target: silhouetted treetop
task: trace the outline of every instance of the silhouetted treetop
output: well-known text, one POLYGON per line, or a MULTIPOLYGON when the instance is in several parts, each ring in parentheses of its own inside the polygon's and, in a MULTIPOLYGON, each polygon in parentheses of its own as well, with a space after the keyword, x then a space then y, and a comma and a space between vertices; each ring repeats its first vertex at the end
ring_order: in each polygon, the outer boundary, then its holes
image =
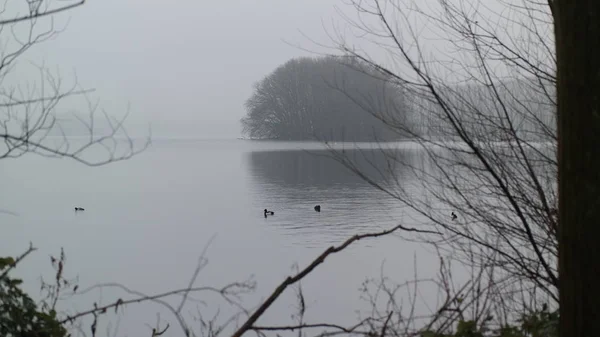
POLYGON ((354 57, 330 57, 310 58, 306 57, 292 59, 277 68, 270 74, 254 85, 254 92, 246 102, 247 115, 242 119, 243 133, 253 139, 309 140, 358 141, 392 140, 399 139, 402 135, 390 128, 382 120, 388 120, 385 115, 394 114, 394 120, 401 120, 404 113, 404 105, 401 87, 393 83, 383 74, 354 57))

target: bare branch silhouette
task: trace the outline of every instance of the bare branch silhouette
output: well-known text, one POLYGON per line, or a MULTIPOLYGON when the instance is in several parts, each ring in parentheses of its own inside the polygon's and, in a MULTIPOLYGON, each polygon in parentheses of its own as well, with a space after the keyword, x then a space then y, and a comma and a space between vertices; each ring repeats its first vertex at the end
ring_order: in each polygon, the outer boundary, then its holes
POLYGON ((362 239, 381 237, 402 230, 402 231, 422 233, 433 234, 440 234, 432 231, 404 227, 401 224, 388 230, 376 233, 370 233, 353 236, 340 245, 338 246, 332 246, 326 250, 308 265, 294 276, 290 276, 283 281, 271 294, 263 303, 260 307, 253 312, 250 316, 232 336, 235 337, 239 337, 249 330, 253 325, 276 300, 285 290, 289 286, 294 284, 309 274, 318 266, 323 263, 328 256, 339 252, 343 250, 353 243, 362 239))
MULTIPOLYGON (((17 23, 26 21, 30 21, 47 16, 51 16, 59 13, 68 11, 75 8, 85 4, 85 0, 79 0, 77 2, 57 8, 47 10, 40 12, 39 10, 39 6, 32 11, 29 15, 20 16, 15 18, 9 19, 0 20, 0 25, 4 25, 17 23)), ((38 2, 41 3, 41 0, 38 2)))
POLYGON ((439 0, 433 8, 415 1, 401 2, 389 0, 350 1, 346 3, 358 17, 339 12, 355 38, 389 54, 391 62, 378 60, 349 44, 341 32, 335 31, 331 38, 337 50, 356 58, 376 69, 379 76, 402 87, 409 107, 409 115, 403 110, 367 95, 362 98, 350 92, 341 78, 330 85, 345 94, 366 113, 378 118, 391 128, 410 135, 419 148, 426 163, 407 161, 393 145, 378 144, 389 160, 387 179, 373 180, 346 153, 327 144, 332 157, 376 188, 393 197, 425 219, 423 226, 444 232, 444 242, 423 235, 422 241, 438 244, 464 257, 467 262, 473 250, 468 245, 475 245, 483 250, 496 249, 498 267, 516 279, 531 282, 541 292, 558 301, 557 246, 557 225, 556 82, 552 24, 553 20, 547 3, 524 1, 522 5, 503 3, 505 10, 495 10, 482 1, 463 3, 439 0), (397 166, 412 172, 411 186, 394 171, 397 166), (425 41, 433 36, 451 52, 446 53, 425 41), (516 26, 520 31, 508 31, 516 26))

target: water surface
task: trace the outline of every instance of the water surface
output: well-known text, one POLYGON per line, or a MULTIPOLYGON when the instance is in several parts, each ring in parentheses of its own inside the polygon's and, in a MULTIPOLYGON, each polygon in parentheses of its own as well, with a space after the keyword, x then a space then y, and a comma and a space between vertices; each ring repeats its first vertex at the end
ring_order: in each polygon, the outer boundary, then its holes
MULTIPOLYGON (((30 155, 18 159, 0 161, 0 208, 17 214, 0 213, 2 254, 19 255, 31 242, 39 249, 23 263, 18 273, 27 280, 26 288, 34 294, 39 294, 39 278, 52 279, 48 254, 57 254, 63 246, 68 258, 67 273, 79 278, 80 289, 102 282, 119 282, 139 291, 151 293, 186 287, 200 254, 214 235, 207 252, 208 266, 201 271, 197 284, 219 286, 253 276, 259 287, 243 303, 254 308, 282 280, 292 272, 294 263, 304 266, 329 246, 340 243, 352 235, 385 229, 400 223, 410 226, 414 216, 391 197, 376 189, 331 158, 320 144, 234 140, 156 139, 147 151, 129 160, 99 167, 88 167, 67 159, 51 159, 30 155), (263 208, 275 211, 275 215, 264 219, 263 208), (74 206, 85 207, 85 212, 74 213, 74 206), (317 203, 323 208, 319 214, 312 209, 317 203)), ((356 318, 355 310, 365 307, 358 289, 365 277, 377 277, 385 260, 387 275, 401 281, 413 278, 414 256, 419 257, 421 276, 430 276, 436 272, 436 259, 419 245, 407 242, 397 235, 382 239, 361 241, 341 254, 330 258, 302 283, 307 302, 307 320, 352 323, 356 318)), ((157 305, 127 306, 124 314, 103 317, 103 323, 120 321, 118 336, 137 336, 149 333, 147 324, 155 325, 157 311, 162 311, 161 318, 176 323, 157 305)), ((381 182, 389 178, 384 154, 377 150, 352 151, 352 145, 347 145, 348 153, 372 181, 381 182)), ((294 307, 294 292, 291 288, 267 314, 260 324, 289 323, 294 307)), ((94 301, 109 303, 124 293, 107 290, 73 298, 62 306, 70 310, 89 308, 94 301)), ((189 315, 216 309, 217 299, 195 295, 206 300, 208 305, 192 304, 189 315)), ((406 161, 415 161, 421 155, 408 145, 402 153, 406 161)), ((409 182, 411 173, 396 167, 396 176, 409 182)), ((175 326, 165 336, 180 336, 180 330, 175 326)))

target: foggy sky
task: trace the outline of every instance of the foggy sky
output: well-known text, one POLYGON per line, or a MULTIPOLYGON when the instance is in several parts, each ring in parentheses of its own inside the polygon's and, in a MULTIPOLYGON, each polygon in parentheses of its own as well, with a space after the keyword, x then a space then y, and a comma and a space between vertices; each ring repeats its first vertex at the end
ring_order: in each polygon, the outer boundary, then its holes
POLYGON ((250 94, 254 83, 292 57, 309 54, 289 44, 299 44, 312 50, 319 49, 301 33, 325 42, 329 41, 324 31, 321 20, 329 20, 335 13, 333 4, 341 2, 334 0, 288 1, 274 0, 249 1, 245 0, 211 1, 102 0, 88 2, 84 5, 54 18, 58 28, 68 22, 67 28, 55 40, 47 42, 29 51, 24 58, 53 68, 58 65, 67 82, 76 71, 78 81, 83 87, 96 89, 94 95, 108 112, 121 116, 130 102, 131 113, 127 124, 145 127, 147 122, 152 122, 153 134, 160 134, 162 130, 169 133, 181 129, 186 134, 197 132, 211 136, 238 137, 240 129, 239 120, 245 112, 243 104, 250 94))
MULTIPOLYGON (((214 138, 234 138, 240 135, 239 119, 245 114, 244 102, 252 93, 252 85, 291 58, 317 54, 303 51, 300 47, 316 52, 340 53, 320 46, 315 42, 333 46, 331 34, 334 26, 342 32, 349 45, 368 50, 369 55, 384 61, 387 52, 377 45, 374 49, 365 46, 348 32, 335 6, 352 16, 353 9, 342 0, 305 0, 299 1, 265 0, 196 1, 188 0, 167 1, 147 0, 97 0, 53 17, 57 28, 69 25, 54 40, 43 43, 28 51, 20 61, 32 61, 53 69, 57 67, 68 83, 76 72, 79 85, 97 90, 92 97, 100 99, 101 106, 111 115, 122 116, 130 104, 130 115, 126 125, 137 134, 145 132, 150 121, 154 136, 214 138)), ((20 81, 38 80, 37 73, 20 68, 16 74, 20 81)), ((86 112, 86 107, 80 103, 65 102, 60 109, 86 112)), ((435 6, 436 0, 421 0, 424 6, 435 6)), ((62 1, 52 1, 53 6, 60 5, 62 1)), ((429 46, 438 43, 429 39, 429 46)), ((497 6, 495 1, 485 5, 497 6)), ((435 50, 436 57, 443 54, 435 50)))

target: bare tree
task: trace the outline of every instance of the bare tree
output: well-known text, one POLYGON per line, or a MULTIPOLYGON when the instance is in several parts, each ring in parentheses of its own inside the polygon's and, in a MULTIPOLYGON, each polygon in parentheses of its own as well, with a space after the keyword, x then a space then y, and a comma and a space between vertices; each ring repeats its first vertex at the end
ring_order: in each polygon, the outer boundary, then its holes
MULTIPOLYGON (((426 163, 406 162, 387 149, 390 170, 399 165, 412 169, 414 186, 396 176, 381 182, 371 180, 345 155, 331 148, 332 156, 379 189, 392 196, 424 218, 420 228, 443 232, 444 239, 422 236, 423 240, 434 243, 464 258, 465 263, 471 263, 470 254, 479 254, 483 258, 493 253, 497 276, 510 282, 527 282, 536 290, 529 295, 542 298, 555 307, 558 302, 557 172, 556 93, 556 73, 551 11, 547 3, 530 1, 455 1, 441 0, 428 2, 384 0, 348 1, 353 14, 340 13, 360 41, 364 43, 359 50, 351 47, 343 34, 331 34, 335 49, 363 60, 404 90, 411 109, 410 119, 418 123, 408 126, 393 107, 387 107, 385 115, 380 113, 381 107, 362 103, 363 110, 379 118, 392 128, 412 135, 426 157, 426 163), (368 44, 386 53, 386 61, 365 52, 368 44)), ((530 299, 521 301, 524 307, 530 299)))
POLYGON ((116 119, 103 110, 88 96, 93 90, 81 88, 76 81, 71 85, 66 85, 59 75, 42 66, 38 66, 39 81, 25 86, 17 84, 12 77, 19 60, 31 47, 49 40, 57 36, 61 30, 55 27, 55 17, 84 4, 84 1, 57 2, 38 0, 34 1, 24 1, 19 4, 6 2, 0 13, 0 36, 3 46, 0 52, 0 131, 0 159, 21 157, 28 152, 50 157, 67 157, 87 165, 96 166, 130 158, 145 149, 150 143, 149 138, 138 145, 129 135, 124 125, 128 112, 122 118, 116 119), (68 114, 60 111, 64 101, 84 98, 89 111, 68 114), (76 127, 86 132, 86 140, 73 141, 72 130, 64 129, 76 127), (29 14, 23 15, 17 14, 24 8, 29 14))
POLYGON ((597 251, 591 248, 597 246, 600 235, 598 224, 600 213, 598 206, 600 195, 600 150, 598 146, 600 138, 600 101, 598 97, 600 89, 600 28, 596 20, 600 12, 600 3, 592 1, 572 1, 552 0, 551 5, 555 20, 558 83, 557 87, 558 101, 559 169, 559 198, 560 202, 559 221, 560 317, 560 336, 588 336, 597 332, 594 322, 600 320, 600 311, 596 304, 600 299, 600 290, 595 285, 600 267, 597 251))

